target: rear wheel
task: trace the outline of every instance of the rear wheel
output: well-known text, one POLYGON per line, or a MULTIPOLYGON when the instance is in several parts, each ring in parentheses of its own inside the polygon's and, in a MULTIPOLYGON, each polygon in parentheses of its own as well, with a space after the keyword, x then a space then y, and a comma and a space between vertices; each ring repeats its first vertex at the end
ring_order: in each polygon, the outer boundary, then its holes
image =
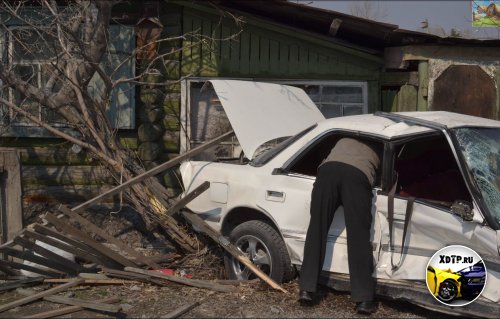
MULTIPOLYGON (((284 243, 280 235, 275 228, 264 221, 258 220, 251 220, 243 223, 235 227, 231 232, 229 237, 232 243, 243 253, 261 270, 274 280, 280 282, 291 280, 294 274, 294 270, 284 243)), ((225 266, 227 274, 231 279, 248 280, 256 278, 256 275, 249 269, 232 256, 226 255, 225 260, 225 266)))

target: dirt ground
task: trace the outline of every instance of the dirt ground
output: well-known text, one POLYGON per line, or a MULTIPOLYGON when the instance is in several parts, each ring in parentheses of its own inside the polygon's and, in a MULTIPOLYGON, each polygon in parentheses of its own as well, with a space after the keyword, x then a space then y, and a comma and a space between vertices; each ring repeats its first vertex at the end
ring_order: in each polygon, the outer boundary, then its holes
MULTIPOLYGON (((311 317, 346 318, 367 317, 356 313, 348 293, 335 291, 327 288, 322 289, 321 303, 314 307, 303 307, 297 302, 298 288, 297 280, 284 284, 287 294, 274 290, 259 280, 241 283, 233 293, 224 293, 170 283, 166 287, 140 283, 128 283, 123 285, 103 286, 82 286, 73 288, 57 295, 97 301, 112 297, 118 297, 123 310, 117 314, 84 310, 63 316, 67 318, 94 318, 98 317, 139 318, 160 318, 181 307, 196 302, 200 304, 181 316, 187 318, 297 318, 311 317)), ((134 213, 126 209, 116 213, 111 213, 107 210, 99 209, 90 212, 87 217, 101 227, 135 248, 151 255, 172 252, 172 246, 158 238, 144 232, 134 213)), ((166 264, 165 268, 171 268, 193 275, 193 279, 224 279, 222 253, 218 247, 211 246, 196 253, 166 264)), ((370 317, 383 318, 419 318, 442 317, 444 315, 424 309, 403 301, 380 300, 378 312, 370 317)), ((21 318, 65 306, 45 301, 36 301, 0 314, 1 318, 21 318)), ((8 292, 0 293, 0 305, 10 302, 23 297, 22 291, 15 290, 8 292)), ((27 219, 31 222, 35 221, 39 213, 51 208, 39 206, 31 209, 27 219)), ((49 288, 48 284, 23 289, 38 291, 49 288)))

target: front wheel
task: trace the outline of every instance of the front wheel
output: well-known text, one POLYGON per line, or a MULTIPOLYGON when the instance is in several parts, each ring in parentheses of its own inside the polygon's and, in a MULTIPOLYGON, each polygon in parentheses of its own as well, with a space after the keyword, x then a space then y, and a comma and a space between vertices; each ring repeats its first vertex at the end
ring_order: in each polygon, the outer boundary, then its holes
MULTIPOLYGON (((231 232, 229 237, 232 243, 243 253, 262 271, 275 281, 280 282, 291 280, 294 274, 294 270, 284 243, 279 233, 272 226, 265 222, 260 220, 251 220, 243 223, 235 227, 231 232)), ((226 254, 225 259, 225 266, 228 277, 232 279, 247 280, 256 278, 256 275, 249 269, 232 256, 226 254)))
POLYGON ((457 284, 453 281, 449 279, 447 279, 439 285, 438 297, 441 301, 446 302, 450 302, 458 295, 458 291, 457 284))

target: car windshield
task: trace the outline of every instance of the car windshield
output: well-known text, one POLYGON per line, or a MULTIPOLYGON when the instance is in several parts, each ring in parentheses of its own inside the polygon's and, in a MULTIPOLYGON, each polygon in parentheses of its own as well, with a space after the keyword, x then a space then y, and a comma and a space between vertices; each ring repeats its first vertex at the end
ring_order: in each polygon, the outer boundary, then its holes
POLYGON ((286 148, 315 127, 316 127, 316 124, 309 127, 295 135, 290 137, 273 147, 261 153, 254 158, 250 163, 250 165, 255 166, 261 166, 265 164, 286 148))
POLYGON ((488 211, 492 214, 497 222, 500 223, 500 179, 499 175, 500 165, 500 128, 459 128, 454 130, 455 135, 459 144, 460 150, 474 179, 488 211))

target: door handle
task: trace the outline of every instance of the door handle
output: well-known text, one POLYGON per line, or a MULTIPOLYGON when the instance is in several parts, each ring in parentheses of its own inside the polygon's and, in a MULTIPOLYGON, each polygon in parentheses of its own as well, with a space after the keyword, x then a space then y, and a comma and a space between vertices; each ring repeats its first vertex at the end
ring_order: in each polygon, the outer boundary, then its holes
POLYGON ((267 190, 266 193, 266 200, 280 202, 284 202, 285 197, 285 193, 280 191, 267 190))

